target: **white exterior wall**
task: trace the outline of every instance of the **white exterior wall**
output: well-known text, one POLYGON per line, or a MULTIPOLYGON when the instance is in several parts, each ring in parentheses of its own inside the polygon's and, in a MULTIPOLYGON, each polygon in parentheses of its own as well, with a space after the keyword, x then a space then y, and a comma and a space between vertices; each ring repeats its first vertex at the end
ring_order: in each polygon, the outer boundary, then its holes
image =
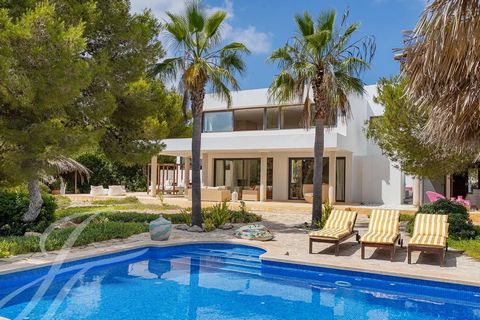
MULTIPOLYGON (((402 172, 398 169, 383 155, 377 145, 366 139, 364 132, 366 121, 373 116, 379 116, 383 114, 383 107, 373 102, 373 97, 376 93, 376 86, 367 86, 365 96, 353 95, 349 97, 352 113, 346 123, 339 120, 336 127, 325 129, 325 156, 346 157, 346 186, 345 191, 346 203, 353 203, 399 205, 402 201, 402 172)), ((273 158, 273 200, 282 201, 288 200, 289 157, 313 157, 314 130, 296 129, 270 130, 206 133, 202 133, 202 156, 206 160, 204 166, 209 172, 204 174, 204 185, 214 185, 214 158, 261 158, 261 154, 266 154, 268 158, 273 158)), ((231 108, 242 108, 259 107, 272 105, 267 99, 267 89, 241 91, 233 94, 231 108)), ((169 139, 164 141, 167 147, 162 154, 190 157, 191 139, 169 139)), ((225 103, 207 95, 205 99, 205 110, 223 110, 228 108, 225 103)))

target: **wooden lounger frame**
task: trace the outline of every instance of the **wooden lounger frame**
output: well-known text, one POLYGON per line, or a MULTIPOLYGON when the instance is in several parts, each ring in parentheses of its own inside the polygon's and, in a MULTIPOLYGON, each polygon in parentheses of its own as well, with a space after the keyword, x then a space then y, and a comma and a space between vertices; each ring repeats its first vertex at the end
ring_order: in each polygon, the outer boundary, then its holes
MULTIPOLYGON (((351 230, 353 231, 349 234, 343 237, 338 239, 323 237, 309 237, 309 253, 312 254, 313 252, 313 243, 316 242, 327 243, 331 243, 335 245, 335 256, 338 256, 339 252, 339 244, 349 239, 353 236, 356 235, 356 241, 359 242, 360 238, 360 237, 357 230, 351 230)), ((356 219, 358 215, 357 213, 353 222, 353 227, 355 226, 356 220, 356 219)))
POLYGON ((414 251, 420 251, 423 253, 434 253, 439 255, 440 257, 440 265, 441 267, 445 266, 445 254, 448 250, 448 245, 447 243, 445 247, 433 246, 418 245, 414 244, 413 245, 409 244, 407 250, 407 256, 408 264, 411 264, 411 253, 414 251))
POLYGON ((403 248, 403 240, 400 235, 401 234, 398 234, 393 243, 389 243, 389 244, 385 243, 365 242, 361 242, 361 259, 365 259, 365 247, 385 248, 390 250, 390 261, 393 261, 394 256, 396 252, 396 245, 397 241, 401 248, 403 248))

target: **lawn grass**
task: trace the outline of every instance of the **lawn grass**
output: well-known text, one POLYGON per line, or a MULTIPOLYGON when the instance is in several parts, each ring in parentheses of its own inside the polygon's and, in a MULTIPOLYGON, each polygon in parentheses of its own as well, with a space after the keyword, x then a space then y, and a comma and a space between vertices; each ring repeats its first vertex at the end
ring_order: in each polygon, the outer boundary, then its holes
POLYGON ((459 240, 449 239, 448 241, 449 247, 459 250, 463 250, 466 254, 478 260, 480 260, 480 239, 464 240, 459 240))
MULTIPOLYGON (((57 220, 75 214, 81 213, 83 214, 70 220, 77 225, 96 213, 96 215, 85 228, 76 240, 73 246, 79 246, 86 245, 91 243, 113 239, 120 239, 127 238, 136 234, 147 232, 149 223, 159 217, 160 213, 151 213, 130 211, 126 212, 112 210, 116 207, 114 206, 103 205, 99 206, 74 207, 59 209, 54 213, 57 220)), ((40 251, 39 241, 39 237, 15 237, 0 237, 0 257, 8 257, 8 256, 40 251)), ((53 230, 47 239, 45 246, 46 251, 58 250, 62 247, 76 226, 73 225, 62 229, 57 229, 53 230)), ((224 222, 241 223, 248 223, 262 220, 260 216, 250 213, 242 211, 231 211, 226 208, 227 214, 224 222)), ((181 213, 163 214, 164 218, 171 221, 174 224, 191 224, 191 212, 184 209, 181 213)), ((216 214, 212 207, 210 210, 204 208, 204 219, 215 218, 216 214)))

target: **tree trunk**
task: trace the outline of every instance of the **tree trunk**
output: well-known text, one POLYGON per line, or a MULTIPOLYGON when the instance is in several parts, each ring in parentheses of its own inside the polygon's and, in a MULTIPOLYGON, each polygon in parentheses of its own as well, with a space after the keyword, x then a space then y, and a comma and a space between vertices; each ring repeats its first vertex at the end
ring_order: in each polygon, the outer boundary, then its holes
POLYGON ((28 183, 29 199, 30 201, 28 211, 24 214, 23 219, 26 222, 33 222, 37 218, 40 213, 41 208, 43 204, 43 201, 38 180, 29 180, 28 183))
POLYGON ((200 176, 201 161, 200 156, 201 144, 202 122, 202 117, 203 101, 205 93, 204 89, 197 92, 191 92, 191 98, 193 118, 192 139, 192 158, 191 162, 192 172, 191 188, 192 194, 192 225, 202 227, 203 219, 201 212, 201 180, 200 176))
POLYGON ((312 225, 320 221, 322 217, 322 205, 323 201, 322 196, 323 172, 323 165, 324 143, 324 119, 319 117, 315 121, 315 131, 314 154, 314 167, 313 190, 313 195, 312 218, 312 225))

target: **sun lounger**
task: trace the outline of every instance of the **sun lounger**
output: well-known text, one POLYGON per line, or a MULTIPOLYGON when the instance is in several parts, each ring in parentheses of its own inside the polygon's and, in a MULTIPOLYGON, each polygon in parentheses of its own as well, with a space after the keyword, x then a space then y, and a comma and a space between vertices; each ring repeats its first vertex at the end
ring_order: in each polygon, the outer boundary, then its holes
POLYGON ((403 242, 400 237, 399 230, 399 219, 400 215, 398 210, 388 210, 374 209, 370 217, 370 221, 367 233, 362 236, 360 240, 361 244, 361 258, 365 260, 365 247, 373 247, 390 249, 390 260, 392 261, 395 254, 397 241, 403 247, 403 242))
POLYGON ((309 233, 309 253, 312 253, 313 242, 331 243, 335 245, 335 255, 338 256, 339 250, 339 244, 344 241, 355 235, 357 236, 357 242, 358 240, 358 232, 353 229, 354 227, 358 212, 337 210, 333 210, 327 220, 323 229, 318 231, 313 231, 309 233))
POLYGON ((441 266, 444 266, 445 260, 445 252, 447 249, 448 228, 449 224, 447 223, 448 215, 442 214, 417 214, 415 218, 415 222, 413 234, 408 246, 408 263, 411 264, 411 252, 415 251, 430 252, 440 254, 441 266))

